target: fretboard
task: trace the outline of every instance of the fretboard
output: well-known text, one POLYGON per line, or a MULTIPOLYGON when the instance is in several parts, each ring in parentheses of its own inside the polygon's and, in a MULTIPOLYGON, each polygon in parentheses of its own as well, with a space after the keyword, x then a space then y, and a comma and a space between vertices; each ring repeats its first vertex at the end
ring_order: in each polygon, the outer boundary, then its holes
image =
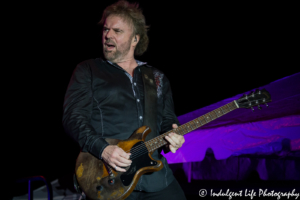
POLYGON ((174 132, 180 135, 184 135, 208 123, 232 111, 238 108, 236 103, 234 102, 236 101, 233 101, 229 103, 206 114, 199 117, 182 125, 175 129, 169 131, 165 133, 146 142, 145 143, 146 146, 149 152, 152 152, 161 147, 167 144, 167 141, 163 138, 169 134, 169 133, 174 132))

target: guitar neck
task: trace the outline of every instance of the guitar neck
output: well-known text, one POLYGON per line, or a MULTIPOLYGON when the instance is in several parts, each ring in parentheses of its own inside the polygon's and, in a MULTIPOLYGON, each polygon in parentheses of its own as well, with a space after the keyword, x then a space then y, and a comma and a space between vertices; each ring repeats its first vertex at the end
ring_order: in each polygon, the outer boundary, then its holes
POLYGON ((152 152, 161 147, 167 144, 167 141, 163 138, 172 132, 174 132, 180 135, 184 135, 208 123, 232 111, 238 108, 237 102, 233 101, 229 103, 206 114, 199 117, 182 125, 175 129, 169 131, 165 133, 146 142, 145 143, 146 146, 149 152, 152 152))

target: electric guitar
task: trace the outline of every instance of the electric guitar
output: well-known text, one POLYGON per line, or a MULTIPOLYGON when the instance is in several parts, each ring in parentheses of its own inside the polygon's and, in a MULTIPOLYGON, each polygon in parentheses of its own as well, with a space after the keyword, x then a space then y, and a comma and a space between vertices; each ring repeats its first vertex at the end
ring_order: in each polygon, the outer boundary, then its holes
POLYGON ((116 171, 107 164, 87 152, 80 152, 80 153, 76 161, 76 166, 75 170, 76 174, 74 181, 78 184, 80 189, 84 192, 89 199, 96 200, 119 200, 127 198, 135 187, 140 177, 145 173, 158 171, 162 169, 164 164, 159 160, 154 160, 151 155, 157 149, 167 144, 167 141, 163 138, 172 132, 182 135, 184 135, 220 117, 238 108, 251 108, 253 111, 253 106, 257 106, 261 109, 260 104, 264 104, 268 107, 267 102, 271 101, 270 93, 264 89, 256 91, 244 96, 210 112, 191 121, 150 140, 145 143, 145 138, 151 131, 149 127, 143 126, 136 130, 127 140, 107 139, 105 140, 111 145, 117 145, 125 151, 131 153, 132 164, 126 168, 126 172, 120 172, 116 171))

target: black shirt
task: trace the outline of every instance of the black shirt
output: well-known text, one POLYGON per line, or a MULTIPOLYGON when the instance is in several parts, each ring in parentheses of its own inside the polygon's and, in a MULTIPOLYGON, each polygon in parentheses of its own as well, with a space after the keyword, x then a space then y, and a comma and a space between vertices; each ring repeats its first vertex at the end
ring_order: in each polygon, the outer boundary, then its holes
MULTIPOLYGON (((143 125, 144 111, 144 90, 140 67, 145 64, 138 61, 138 65, 134 70, 133 78, 124 70, 119 66, 99 58, 85 61, 77 65, 74 71, 65 96, 64 107, 63 125, 66 131, 79 145, 82 151, 90 153, 100 159, 104 148, 109 145, 103 138, 127 139, 135 130, 143 125)), ((168 80, 161 71, 153 68, 153 71, 157 87, 157 134, 163 133, 169 131, 172 127, 173 123, 179 124, 174 111, 172 95, 170 85, 168 80)), ((153 158, 162 160, 164 168, 158 172, 142 176, 137 184, 136 189, 151 192, 158 191, 170 184, 173 179, 172 171, 169 168, 165 158, 160 155, 152 155, 153 158)))

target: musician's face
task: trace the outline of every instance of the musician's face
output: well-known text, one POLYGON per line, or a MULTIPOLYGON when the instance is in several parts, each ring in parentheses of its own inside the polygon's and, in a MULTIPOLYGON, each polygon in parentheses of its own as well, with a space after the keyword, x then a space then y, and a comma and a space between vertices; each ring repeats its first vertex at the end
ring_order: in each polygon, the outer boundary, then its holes
POLYGON ((105 58, 110 61, 115 63, 123 61, 130 57, 132 57, 134 53, 134 43, 133 26, 125 20, 119 16, 113 15, 109 15, 111 16, 108 16, 104 24, 103 29, 102 42, 103 46, 103 50, 105 58))

